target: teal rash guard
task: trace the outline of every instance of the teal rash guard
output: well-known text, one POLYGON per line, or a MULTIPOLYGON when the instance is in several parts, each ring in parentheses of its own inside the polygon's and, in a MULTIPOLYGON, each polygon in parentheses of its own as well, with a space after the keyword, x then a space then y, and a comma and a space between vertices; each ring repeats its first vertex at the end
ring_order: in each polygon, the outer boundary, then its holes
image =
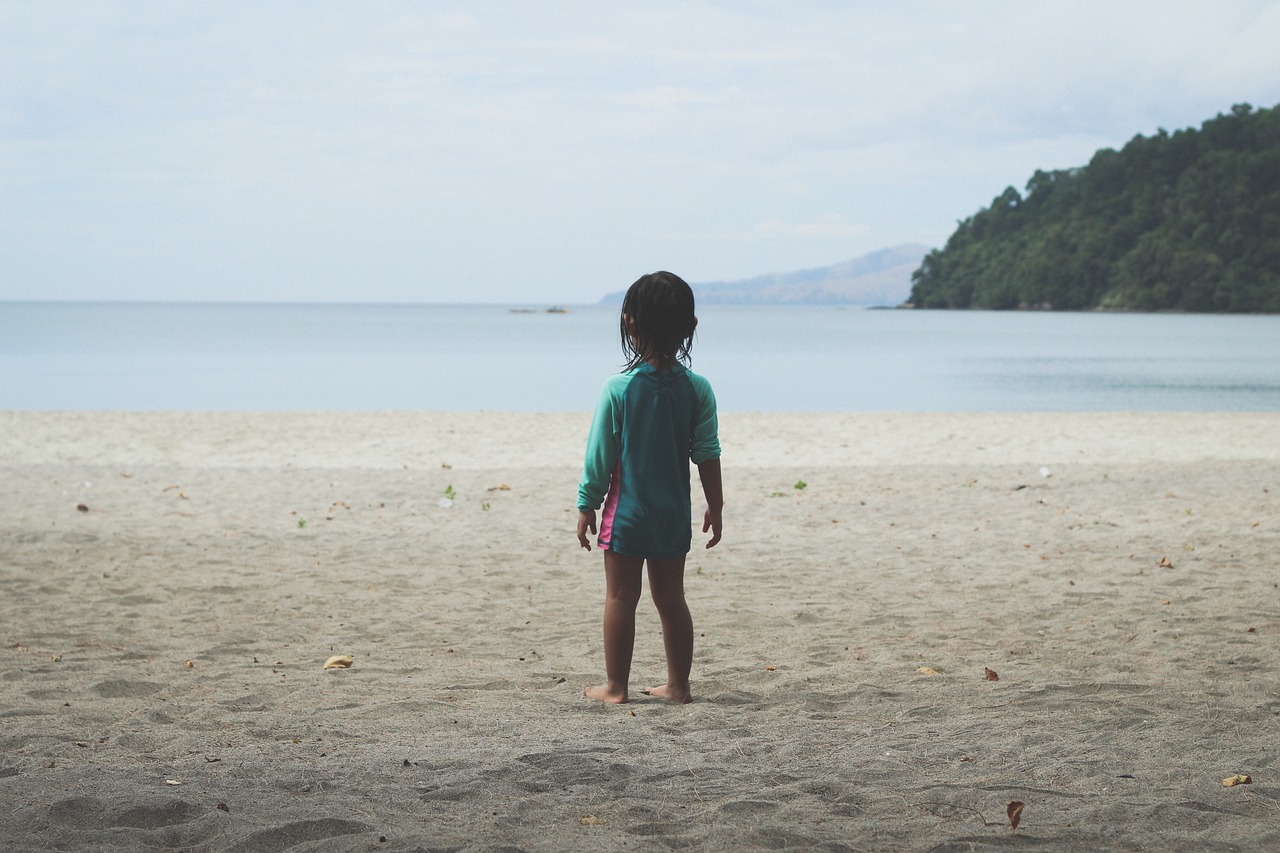
POLYGON ((611 377, 604 384, 589 433, 577 504, 579 511, 595 510, 605 503, 599 524, 598 547, 637 558, 666 558, 688 553, 691 541, 690 461, 696 464, 720 457, 716 402, 708 380, 677 364, 668 370, 658 370, 646 363, 634 369, 611 377))

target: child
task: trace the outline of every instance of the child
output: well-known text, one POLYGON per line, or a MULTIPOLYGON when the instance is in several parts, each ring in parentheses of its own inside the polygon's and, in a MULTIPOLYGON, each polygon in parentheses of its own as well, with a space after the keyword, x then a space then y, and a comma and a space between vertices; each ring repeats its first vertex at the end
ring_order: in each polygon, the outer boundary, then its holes
POLYGON ((592 550, 586 532, 597 533, 596 510, 604 502, 597 543, 604 552, 606 579, 604 642, 607 683, 586 688, 586 696, 611 703, 626 703, 635 631, 635 611, 641 594, 642 568, 647 561, 651 595, 661 619, 667 667, 667 683, 643 691, 682 704, 692 701, 689 682, 693 649, 693 628, 683 589, 685 559, 691 543, 689 461, 697 465, 707 505, 701 530, 712 533, 707 549, 721 541, 722 493, 716 403, 708 382, 686 368, 697 322, 690 285, 670 272, 657 272, 638 278, 625 295, 620 321, 622 349, 628 360, 625 370, 606 381, 593 418, 579 490, 577 536, 582 548, 592 550))

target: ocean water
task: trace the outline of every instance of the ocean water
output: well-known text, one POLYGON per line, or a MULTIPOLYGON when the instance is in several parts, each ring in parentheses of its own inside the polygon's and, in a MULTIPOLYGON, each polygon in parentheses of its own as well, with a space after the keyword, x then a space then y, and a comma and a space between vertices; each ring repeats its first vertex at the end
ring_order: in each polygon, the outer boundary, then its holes
MULTIPOLYGON (((318 410, 590 411, 602 380, 621 366, 616 307, 572 305, 569 312, 515 311, 500 305, 307 305, 0 302, 0 409, 75 410, 305 411, 318 410)), ((702 307, 692 366, 709 377, 724 411, 1280 411, 1280 316, 999 312, 929 312, 798 306, 707 306, 702 307)))

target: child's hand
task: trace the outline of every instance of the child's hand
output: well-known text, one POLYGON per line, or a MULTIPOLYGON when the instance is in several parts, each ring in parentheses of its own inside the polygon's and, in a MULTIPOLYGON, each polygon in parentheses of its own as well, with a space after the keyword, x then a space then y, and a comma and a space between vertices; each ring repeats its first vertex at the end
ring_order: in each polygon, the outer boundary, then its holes
POLYGON ((588 551, 592 549, 587 535, 588 529, 592 535, 597 533, 596 520, 596 515, 594 510, 580 510, 577 528, 577 535, 580 546, 588 551))
POLYGON ((709 529, 712 533, 712 537, 707 543, 705 547, 709 549, 716 545, 721 539, 722 523, 722 515, 720 510, 713 511, 709 507, 704 514, 704 521, 702 530, 705 534, 709 529))

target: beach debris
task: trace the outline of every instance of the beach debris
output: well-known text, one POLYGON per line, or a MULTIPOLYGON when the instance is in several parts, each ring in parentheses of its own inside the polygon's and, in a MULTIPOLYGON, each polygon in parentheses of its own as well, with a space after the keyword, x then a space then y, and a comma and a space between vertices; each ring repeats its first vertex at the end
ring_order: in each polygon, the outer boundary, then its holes
POLYGON ((765 671, 776 671, 777 669, 776 665, 770 664, 765 666, 765 671))
POLYGON ((183 783, 181 781, 170 779, 165 781, 165 785, 174 786, 179 786, 183 783))
POLYGON ((1250 775, 1246 774, 1235 774, 1235 775, 1222 779, 1221 784, 1226 787, 1234 787, 1238 785, 1245 785, 1252 784, 1252 779, 1250 775))
POLYGON ((348 668, 352 666, 354 662, 352 657, 348 655, 335 655, 328 658, 324 664, 323 669, 331 669, 348 668))
POLYGON ((1173 564, 1168 556, 1163 556, 1157 565, 1162 568, 1174 568, 1173 564))
POLYGON ((1039 469, 1039 473, 1042 478, 1048 478, 1052 476, 1051 470, 1045 466, 1041 466, 1039 469))
POLYGON ((1000 679, 998 673, 994 670, 988 667, 989 668, 985 668, 985 680, 990 681, 999 681, 1000 679))
POLYGON ((507 484, 503 483, 493 487, 489 487, 486 491, 510 491, 511 487, 507 484))
POLYGON ((1011 831, 1016 831, 1020 822, 1024 807, 1024 803, 1020 801, 1010 801, 1007 805, 1006 811, 1009 818, 1011 831))
POLYGON ((923 675, 930 676, 935 676, 940 674, 940 672, 934 668, 926 666, 921 666, 917 668, 917 672, 923 675))
POLYGON ((587 815, 579 819, 579 824, 583 826, 604 826, 608 825, 608 821, 606 819, 600 818, 594 815, 587 815))
POLYGON ((189 669, 194 669, 194 662, 190 659, 186 659, 183 664, 184 668, 189 669))
POLYGON ((89 507, 83 503, 78 503, 76 509, 80 512, 85 513, 89 512, 89 507))
POLYGON ((222 811, 229 813, 230 811, 228 805, 224 802, 217 803, 215 808, 222 811))
POLYGON ((634 710, 635 709, 629 709, 627 713, 628 713, 628 716, 632 717, 636 717, 638 716, 634 710))

